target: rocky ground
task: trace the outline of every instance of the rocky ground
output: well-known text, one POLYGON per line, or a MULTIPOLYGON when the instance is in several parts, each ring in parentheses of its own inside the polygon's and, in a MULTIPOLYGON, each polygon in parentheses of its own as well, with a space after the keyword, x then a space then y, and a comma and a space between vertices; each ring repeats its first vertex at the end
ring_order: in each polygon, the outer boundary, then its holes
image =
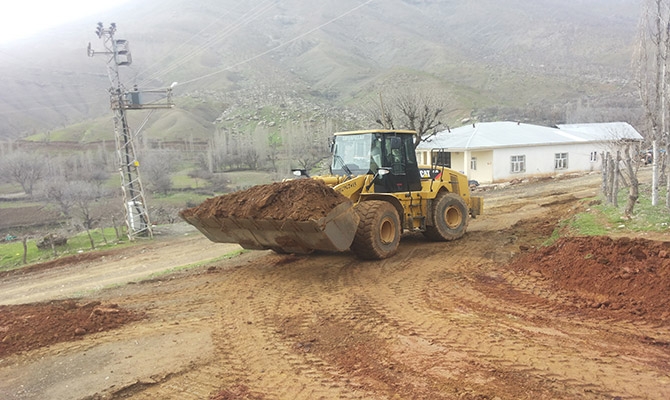
POLYGON ((138 248, 77 258, 0 276, 0 355, 0 399, 329 399, 665 399, 670 397, 670 328, 669 324, 670 248, 664 237, 564 238, 547 247, 541 246, 560 221, 579 211, 588 210, 588 201, 599 189, 598 175, 511 186, 503 190, 485 191, 485 214, 470 223, 469 231, 463 239, 447 243, 429 243, 419 235, 404 236, 397 256, 377 262, 362 262, 348 253, 301 256, 279 255, 268 251, 248 252, 226 258, 218 256, 235 251, 235 246, 212 244, 193 231, 161 237, 138 248), (166 270, 196 262, 200 266, 148 278, 149 270, 166 270))

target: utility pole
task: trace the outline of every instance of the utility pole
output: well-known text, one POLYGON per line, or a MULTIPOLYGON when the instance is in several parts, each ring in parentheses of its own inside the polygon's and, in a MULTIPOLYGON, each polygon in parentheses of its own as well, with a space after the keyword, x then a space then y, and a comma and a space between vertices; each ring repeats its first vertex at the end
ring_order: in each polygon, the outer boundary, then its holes
POLYGON ((157 90, 141 91, 136 87, 131 91, 127 91, 121 81, 118 67, 131 65, 132 59, 127 40, 113 38, 116 31, 116 24, 112 22, 108 28, 104 28, 103 23, 99 21, 96 31, 97 37, 103 41, 105 51, 94 51, 89 42, 88 49, 88 54, 91 58, 95 55, 104 55, 108 56, 107 66, 108 74, 111 84, 109 91, 111 108, 113 113, 117 158, 119 168, 128 236, 131 241, 138 236, 153 236, 147 205, 140 176, 139 163, 136 154, 134 143, 134 137, 128 124, 126 110, 135 110, 165 108, 173 108, 171 97, 173 84, 170 88, 157 90), (145 93, 161 93, 166 95, 166 102, 143 104, 142 100, 145 93))

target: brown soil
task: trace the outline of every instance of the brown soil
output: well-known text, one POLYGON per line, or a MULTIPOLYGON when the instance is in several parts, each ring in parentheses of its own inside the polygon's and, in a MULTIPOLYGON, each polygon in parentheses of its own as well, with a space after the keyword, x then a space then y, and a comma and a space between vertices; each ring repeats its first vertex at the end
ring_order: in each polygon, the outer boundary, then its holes
POLYGON ((225 218, 231 217, 238 218, 266 219, 306 221, 323 217, 336 206, 350 200, 325 185, 322 181, 311 179, 299 179, 288 181, 256 186, 246 190, 208 199, 199 206, 181 211, 181 217, 194 216, 203 219, 210 217, 225 218))
POLYGON ((57 211, 48 209, 42 206, 27 206, 29 207, 0 208, 0 238, 3 239, 8 234, 16 234, 18 233, 15 227, 28 227, 36 225, 40 225, 57 222, 59 219, 59 214, 57 211))
POLYGON ((570 293, 574 307, 598 309, 601 315, 607 314, 648 321, 667 321, 670 316, 670 243, 641 239, 598 237, 567 237, 550 246, 520 257, 510 264, 510 268, 522 273, 530 273, 547 280, 554 288, 570 293))
POLYGON ((0 358, 19 352, 31 350, 61 342, 77 340, 88 334, 110 330, 142 318, 142 313, 135 312, 122 309, 115 304, 103 305, 98 301, 89 302, 83 305, 71 300, 65 300, 39 304, 31 304, 8 306, 0 304, 0 358))
MULTIPOLYGON (((548 181, 485 192, 486 213, 470 223, 468 234, 458 241, 443 243, 426 242, 420 234, 405 235, 394 258, 364 263, 349 254, 279 255, 269 251, 247 252, 231 259, 217 259, 197 268, 121 286, 88 294, 77 303, 84 321, 92 315, 88 302, 104 309, 129 310, 142 319, 115 328, 0 357, 0 399, 254 399, 393 399, 550 400, 670 399, 670 329, 667 312, 670 299, 668 243, 637 238, 563 238, 547 248, 541 246, 562 218, 584 209, 601 184, 598 176, 548 181)), ((173 261, 171 268, 200 260, 209 242, 175 237, 171 241, 146 245, 141 254, 124 248, 118 257, 79 261, 0 278, 0 304, 8 304, 42 281, 65 287, 75 274, 106 268, 122 276, 152 259, 173 261)), ((75 325, 56 317, 65 303, 54 303, 52 319, 70 333, 75 325)), ((35 320, 32 310, 16 315, 16 321, 35 320)), ((47 329, 46 323, 33 325, 37 329, 47 329)), ((49 301, 31 306, 48 307, 49 301)))

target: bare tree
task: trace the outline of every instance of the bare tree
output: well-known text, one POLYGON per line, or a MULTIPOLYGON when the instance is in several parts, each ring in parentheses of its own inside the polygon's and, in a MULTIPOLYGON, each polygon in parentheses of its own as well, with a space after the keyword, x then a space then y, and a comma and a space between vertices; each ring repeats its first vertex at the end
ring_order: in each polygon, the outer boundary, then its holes
POLYGON ((179 161, 179 156, 176 152, 165 150, 149 150, 144 153, 141 158, 142 162, 141 165, 143 177, 147 188, 153 192, 158 193, 167 194, 172 188, 173 183, 171 175, 179 161))
POLYGON ((244 155, 244 164, 251 170, 257 170, 259 167, 259 163, 261 156, 257 148, 253 145, 245 146, 244 155))
POLYGON ((618 207, 617 197, 619 190, 619 162, 618 151, 617 153, 617 157, 615 160, 610 152, 607 152, 607 192, 606 194, 607 202, 611 204, 615 207, 618 207))
POLYGON ((323 126, 317 126, 303 122, 302 124, 285 129, 281 132, 288 147, 289 159, 299 167, 308 171, 312 169, 322 160, 328 156, 328 140, 333 132, 330 122, 325 121, 323 126))
POLYGON ((0 162, 0 174, 11 181, 19 184, 27 195, 32 197, 35 186, 44 175, 46 165, 42 156, 35 153, 29 153, 20 151, 16 151, 4 157, 0 162))
POLYGON ((93 211, 95 206, 104 196, 104 192, 94 184, 84 181, 75 181, 67 183, 66 195, 73 204, 73 216, 77 218, 87 232, 92 249, 95 249, 95 244, 90 231, 95 227, 96 219, 93 211))
MULTIPOLYGON (((666 149, 670 150, 670 143, 668 139, 668 118, 666 105, 668 94, 667 64, 670 51, 670 8, 667 0, 645 0, 639 26, 639 34, 635 57, 637 65, 637 83, 640 96, 645 112, 646 122, 650 132, 653 156, 652 165, 652 205, 658 205, 658 200, 660 147, 665 140, 666 149)), ((670 173, 667 184, 670 189, 670 173)), ((670 202, 670 197, 665 201, 670 202)))
POLYGON ((610 128, 610 140, 608 140, 610 151, 602 152, 602 185, 603 193, 607 202, 618 208, 618 201, 617 197, 621 188, 628 188, 628 199, 624 209, 624 218, 631 218, 635 204, 639 196, 639 182, 637 178, 637 173, 641 160, 632 153, 639 151, 639 143, 633 140, 629 139, 626 132, 617 128, 610 128), (616 152, 615 156, 612 154, 616 152))
POLYGON ((415 146, 435 135, 443 125, 440 118, 446 107, 444 100, 439 97, 436 93, 411 91, 410 90, 387 96, 380 94, 380 98, 368 112, 376 122, 386 129, 406 129, 415 131, 415 146))
POLYGON ((626 173, 630 183, 629 188, 629 192, 624 210, 624 218, 631 219, 634 207, 639 197, 639 183, 637 177, 637 169, 639 165, 639 161, 636 161, 637 157, 632 156, 633 150, 633 146, 629 144, 624 151, 624 164, 626 173))
POLYGON ((71 209, 73 205, 73 200, 68 191, 68 187, 69 183, 61 176, 52 176, 48 179, 46 179, 40 189, 41 196, 49 203, 55 205, 60 211, 63 216, 68 219, 71 217, 71 209))
POLYGON ((261 126, 257 126, 254 130, 245 132, 239 135, 240 152, 243 156, 242 162, 249 170, 257 170, 261 167, 260 163, 263 158, 262 150, 265 145, 265 138, 267 134, 265 128, 261 126))
POLYGON ((235 169, 247 164, 248 161, 246 151, 250 146, 249 141, 249 136, 239 131, 224 129, 217 129, 217 131, 209 143, 205 161, 210 172, 222 172, 229 169, 235 169))

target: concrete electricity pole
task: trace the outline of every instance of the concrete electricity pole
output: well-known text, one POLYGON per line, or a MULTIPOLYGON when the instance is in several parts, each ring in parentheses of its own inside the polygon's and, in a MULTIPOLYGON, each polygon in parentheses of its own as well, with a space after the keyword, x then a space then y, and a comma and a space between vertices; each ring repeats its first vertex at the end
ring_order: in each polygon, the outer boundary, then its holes
POLYGON ((117 157, 121 179, 126 223, 130 241, 139 236, 145 236, 152 237, 152 230, 140 175, 139 164, 136 154, 133 135, 127 121, 126 110, 133 110, 167 108, 174 107, 171 98, 172 88, 157 90, 141 91, 135 87, 132 91, 127 91, 120 79, 119 72, 119 67, 128 66, 133 62, 127 40, 113 38, 116 31, 116 24, 112 22, 107 29, 99 21, 96 31, 97 36, 103 41, 105 51, 94 51, 89 42, 88 49, 88 54, 91 58, 95 55, 104 55, 108 56, 107 66, 108 74, 111 84, 109 91, 111 108, 114 114, 114 121, 117 157), (142 104, 142 98, 144 93, 165 93, 167 101, 160 103, 142 104))

